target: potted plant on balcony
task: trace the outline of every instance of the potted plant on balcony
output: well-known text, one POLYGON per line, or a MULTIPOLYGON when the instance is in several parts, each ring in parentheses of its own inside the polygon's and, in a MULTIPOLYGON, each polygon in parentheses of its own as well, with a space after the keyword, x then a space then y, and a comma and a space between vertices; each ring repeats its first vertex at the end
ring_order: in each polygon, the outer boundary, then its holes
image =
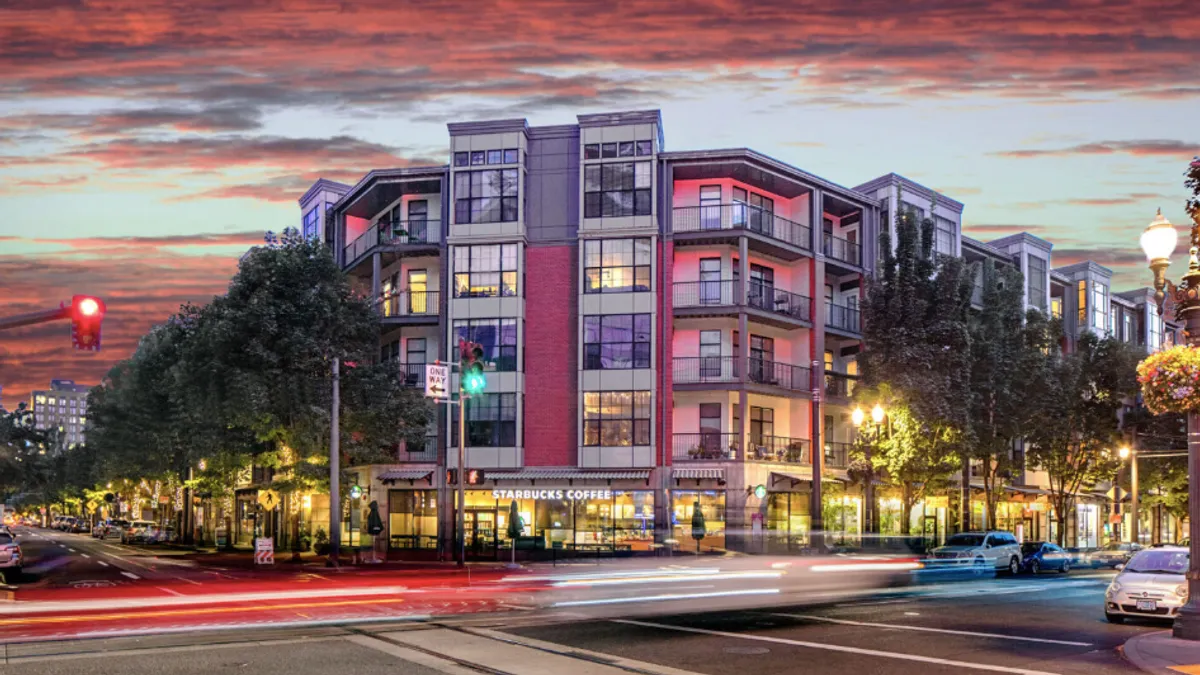
POLYGON ((736 460, 738 451, 738 444, 735 442, 730 442, 728 450, 728 458, 731 460, 736 460))
POLYGON ((801 441, 795 440, 788 445, 786 453, 786 461, 789 463, 801 463, 805 460, 804 445, 801 441))
POLYGON ((701 458, 703 453, 703 449, 700 445, 696 445, 689 448, 688 453, 689 458, 694 460, 701 458))

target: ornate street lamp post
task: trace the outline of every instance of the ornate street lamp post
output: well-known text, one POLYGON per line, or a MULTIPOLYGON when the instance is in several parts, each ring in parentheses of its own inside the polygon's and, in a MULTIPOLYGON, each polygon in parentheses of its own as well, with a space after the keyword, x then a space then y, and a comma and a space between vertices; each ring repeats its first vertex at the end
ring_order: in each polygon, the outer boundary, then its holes
MULTIPOLYGON (((1177 242, 1176 229, 1161 215, 1161 208, 1155 218, 1141 235, 1141 245, 1149 261, 1149 267, 1154 274, 1155 297, 1161 317, 1165 300, 1169 292, 1173 303, 1176 317, 1183 320, 1185 338, 1190 347, 1200 347, 1200 262, 1197 257, 1200 252, 1200 212, 1194 213, 1191 230, 1188 269, 1178 286, 1166 279, 1165 272, 1177 242)), ((1188 573, 1188 600, 1174 621, 1173 634, 1176 638, 1200 640, 1200 534, 1200 414, 1190 411, 1187 416, 1188 440, 1189 516, 1190 559, 1188 573)))

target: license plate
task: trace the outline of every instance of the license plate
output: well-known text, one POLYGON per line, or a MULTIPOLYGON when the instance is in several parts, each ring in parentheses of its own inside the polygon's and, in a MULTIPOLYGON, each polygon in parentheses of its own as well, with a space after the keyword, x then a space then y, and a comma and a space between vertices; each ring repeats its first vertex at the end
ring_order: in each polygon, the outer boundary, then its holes
POLYGON ((1136 600, 1136 609, 1139 611, 1156 611, 1156 600, 1136 600))

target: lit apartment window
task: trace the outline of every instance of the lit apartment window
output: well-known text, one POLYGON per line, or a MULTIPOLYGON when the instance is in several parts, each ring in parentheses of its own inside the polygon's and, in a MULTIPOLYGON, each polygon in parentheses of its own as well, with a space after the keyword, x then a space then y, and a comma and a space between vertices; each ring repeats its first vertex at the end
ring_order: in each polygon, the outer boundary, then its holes
POLYGON ((584 392, 584 446, 610 446, 650 445, 650 425, 651 393, 647 391, 584 392))
POLYGON ((318 231, 319 211, 318 207, 314 207, 303 216, 302 227, 302 232, 305 239, 310 239, 318 236, 318 231))
POLYGON ((651 314, 620 314, 615 315, 585 316, 584 321, 584 370, 650 368, 651 314))
POLYGON ((1123 316, 1122 330, 1121 335, 1121 340, 1125 342, 1133 342, 1133 337, 1134 333, 1133 328, 1133 314, 1126 312, 1123 316))
POLYGON ((1107 332, 1107 314, 1106 310, 1109 306, 1107 294, 1107 286, 1103 284, 1094 282, 1093 285, 1093 326, 1099 334, 1107 332))
POLYGON ((1081 327, 1086 326, 1087 322, 1087 289, 1085 280, 1080 280, 1077 285, 1078 317, 1078 322, 1081 327))
POLYGON ((956 227, 954 221, 939 216, 935 216, 935 234, 934 249, 936 253, 951 256, 955 254, 955 241, 956 227))
POLYGON ((1034 256, 1028 256, 1028 301, 1030 305, 1044 312, 1046 308, 1046 298, 1047 264, 1045 260, 1034 256))
POLYGON ((517 266, 518 244, 497 244, 495 245, 461 246, 454 248, 454 265, 455 297, 481 297, 516 296, 518 292, 517 279, 517 266))
POLYGON ((629 292, 650 290, 652 244, 649 238, 631 239, 592 239, 584 241, 585 293, 629 292))
POLYGON ((625 162, 621 163, 590 164, 584 166, 584 216, 588 218, 607 217, 616 217, 651 214, 651 189, 652 171, 650 162, 625 162))
POLYGON ((455 210, 456 223, 479 223, 516 222, 518 215, 518 191, 519 169, 491 169, 479 171, 459 171, 454 174, 455 210))
POLYGON ((497 319, 454 320, 454 345, 460 340, 479 343, 483 347, 485 361, 494 363, 496 371, 517 371, 517 319, 497 319))
MULTIPOLYGON (((475 447, 513 447, 517 445, 516 422, 516 393, 488 393, 481 395, 472 396, 467 404, 467 437, 465 445, 475 447)), ((458 406, 452 406, 451 445, 458 445, 458 406)))

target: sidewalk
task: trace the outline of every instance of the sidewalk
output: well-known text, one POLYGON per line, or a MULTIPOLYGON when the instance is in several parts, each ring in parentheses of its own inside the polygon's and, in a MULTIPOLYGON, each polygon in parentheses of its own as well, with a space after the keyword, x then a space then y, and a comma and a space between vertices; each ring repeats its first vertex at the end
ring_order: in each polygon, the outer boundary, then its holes
POLYGON ((1169 675, 1179 673, 1200 674, 1200 641, 1178 640, 1172 637, 1171 630, 1141 634, 1125 642, 1123 652, 1126 659, 1145 672, 1169 675))

